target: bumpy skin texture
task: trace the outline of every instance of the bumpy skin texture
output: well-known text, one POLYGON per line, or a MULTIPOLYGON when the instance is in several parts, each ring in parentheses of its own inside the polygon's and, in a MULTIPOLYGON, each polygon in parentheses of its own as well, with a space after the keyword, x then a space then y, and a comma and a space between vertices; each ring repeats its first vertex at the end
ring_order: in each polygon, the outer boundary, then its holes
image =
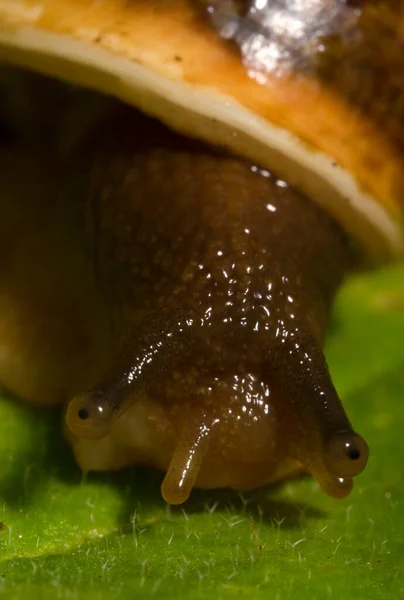
MULTIPOLYGON (((303 469, 313 473, 326 493, 340 498, 350 492, 353 477, 367 464, 367 444, 353 432, 331 382, 321 349, 328 312, 335 292, 353 259, 353 250, 339 227, 311 202, 257 168, 176 135, 129 109, 119 107, 98 128, 98 132, 69 165, 42 180, 34 197, 36 209, 26 220, 18 218, 33 199, 13 177, 5 196, 13 193, 19 201, 0 205, 4 222, 14 226, 1 232, 4 245, 2 280, 0 379, 9 388, 34 403, 61 402, 74 396, 68 407, 66 432, 82 470, 109 470, 140 462, 168 471, 161 488, 167 502, 180 503, 186 500, 193 486, 250 489, 303 469), (25 377, 20 376, 27 362, 31 367, 25 377)), ((13 151, 4 152, 13 164, 13 151)))
POLYGON ((168 471, 162 490, 168 502, 183 502, 193 486, 252 488, 305 467, 315 474, 326 492, 341 497, 351 489, 351 479, 366 463, 367 447, 355 434, 344 435, 352 430, 329 378, 321 348, 328 310, 344 272, 351 266, 353 250, 338 226, 307 200, 259 169, 168 132, 160 125, 123 109, 90 145, 71 194, 88 202, 86 236, 98 277, 111 308, 113 335, 118 353, 113 365, 89 394, 80 395, 70 404, 67 419, 76 456, 82 467, 108 469, 142 460, 168 471), (343 455, 352 446, 360 450, 354 460, 343 455), (342 447, 342 466, 335 467, 336 460, 342 447))

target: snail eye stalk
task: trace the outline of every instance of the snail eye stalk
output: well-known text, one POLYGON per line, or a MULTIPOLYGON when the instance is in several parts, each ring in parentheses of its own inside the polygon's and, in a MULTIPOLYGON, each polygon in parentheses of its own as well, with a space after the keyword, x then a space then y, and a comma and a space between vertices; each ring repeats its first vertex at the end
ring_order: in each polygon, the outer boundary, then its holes
POLYGON ((327 440, 324 451, 324 461, 329 472, 339 477, 346 477, 351 478, 356 476, 362 472, 366 466, 369 455, 369 450, 366 442, 361 436, 351 431, 348 430, 335 433, 327 440))
POLYGON ((104 395, 100 392, 92 392, 79 395, 72 399, 68 407, 66 418, 67 425, 73 434, 81 438, 94 439, 100 439, 106 436, 110 430, 113 420, 113 410, 106 404, 104 395))

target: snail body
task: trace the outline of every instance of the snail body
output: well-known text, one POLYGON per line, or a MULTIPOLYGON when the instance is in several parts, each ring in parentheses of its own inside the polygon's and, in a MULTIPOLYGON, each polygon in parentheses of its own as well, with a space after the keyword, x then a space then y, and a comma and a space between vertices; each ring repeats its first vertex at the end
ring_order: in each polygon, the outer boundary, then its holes
MULTIPOLYGON (((377 176, 361 188, 368 173, 354 151, 345 161, 352 174, 331 175, 339 145, 331 158, 310 149, 301 144, 288 153, 290 138, 268 119, 268 132, 252 134, 257 123, 240 112, 230 136, 228 118, 218 98, 210 99, 218 117, 208 119, 203 101, 211 92, 200 88, 200 100, 184 109, 181 98, 173 99, 173 90, 181 83, 185 91, 190 82, 178 82, 177 74, 157 67, 163 37, 155 36, 155 56, 145 54, 145 71, 132 70, 116 95, 145 111, 159 118, 149 118, 132 107, 114 104, 56 170, 47 196, 39 192, 44 218, 42 246, 30 253, 30 264, 19 264, 17 247, 6 246, 7 275, 3 284, 6 303, 1 324, 5 350, 0 364, 1 383, 35 404, 67 402, 65 431, 82 470, 110 470, 142 462, 166 471, 161 491, 169 503, 185 502, 193 486, 250 489, 303 470, 313 473, 323 490, 333 497, 343 497, 352 489, 352 479, 365 468, 368 452, 366 442, 353 430, 332 383, 322 350, 326 325, 333 298, 344 276, 368 255, 380 261, 402 253, 403 243, 396 202, 402 181, 400 145, 383 136, 384 160, 379 160, 377 176), (22 304, 22 298, 36 289, 43 322, 22 304), (34 375, 21 382, 21 367, 29 357, 34 375), (53 322, 41 298, 46 294, 54 308, 53 322), (25 283, 27 270, 36 273, 42 267, 34 283, 25 283), (6 301, 18 314, 14 330, 6 301), (355 188, 355 202, 347 201, 345 194, 355 188), (33 335, 17 336, 17 327, 33 335), (62 264, 65 284, 58 284, 62 264), (13 355, 21 360, 13 370, 13 355), (371 208, 364 219, 364 202, 371 208), (59 366, 47 374, 52 361, 59 366), (264 140, 272 132, 271 144, 264 140)), ((228 66, 238 60, 232 78, 244 92, 256 90, 248 109, 267 115, 271 102, 288 109, 286 90, 297 85, 288 72, 276 71, 285 88, 274 92, 268 82, 274 73, 268 68, 265 82, 247 76, 234 50, 234 42, 244 53, 244 23, 253 26, 259 12, 236 13, 234 6, 210 4, 208 14, 222 37, 232 37, 230 50, 220 37, 211 53, 228 66)), ((79 30, 56 43, 60 21, 52 21, 53 2, 49 2, 31 31, 14 22, 12 12, 1 7, 0 16, 13 33, 0 36, 11 61, 54 74, 56 65, 64 65, 79 30), (39 64, 29 44, 50 60, 39 64)), ((84 71, 91 74, 90 86, 108 92, 107 70, 120 71, 124 64, 112 48, 103 76, 96 62, 99 38, 83 49, 75 74, 61 70, 62 77, 81 83, 84 71)), ((157 23, 170 23, 174 32, 166 44, 182 43, 176 22, 183 26, 184 39, 203 6, 179 1, 176 11, 164 3, 157 23)), ((139 7, 130 11, 132 52, 149 43, 140 32, 155 25, 139 7)), ((198 51, 217 33, 204 21, 198 51)), ((342 32, 360 13, 340 9, 342 32)), ((327 105, 328 90, 321 96, 325 106, 336 105, 334 116, 343 114, 347 104, 337 99, 327 105)), ((210 77, 225 90, 229 76, 218 68, 210 77)), ((372 130, 362 117, 351 125, 358 134, 372 130)), ((194 74, 205 85, 203 68, 194 74)), ((308 91, 312 83, 299 81, 308 91)), ((333 130, 329 139, 341 140, 333 130)), ((293 51, 286 45, 285 58, 293 51)))

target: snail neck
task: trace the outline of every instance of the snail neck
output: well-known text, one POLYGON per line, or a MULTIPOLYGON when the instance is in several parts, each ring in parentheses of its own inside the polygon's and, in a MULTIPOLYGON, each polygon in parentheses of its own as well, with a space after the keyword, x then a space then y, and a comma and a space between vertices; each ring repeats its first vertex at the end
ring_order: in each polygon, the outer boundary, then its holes
POLYGON ((154 311, 165 312, 187 306, 198 312, 198 316, 230 324, 250 322, 252 326, 263 327, 275 319, 302 319, 321 341, 333 296, 354 259, 351 244, 339 225, 315 204, 266 172, 235 158, 223 155, 199 143, 187 140, 170 132, 154 121, 124 110, 103 129, 102 140, 96 140, 97 153, 95 163, 93 145, 91 151, 90 185, 84 192, 90 207, 92 251, 102 285, 112 302, 129 309, 127 318, 133 318, 135 322, 154 311))

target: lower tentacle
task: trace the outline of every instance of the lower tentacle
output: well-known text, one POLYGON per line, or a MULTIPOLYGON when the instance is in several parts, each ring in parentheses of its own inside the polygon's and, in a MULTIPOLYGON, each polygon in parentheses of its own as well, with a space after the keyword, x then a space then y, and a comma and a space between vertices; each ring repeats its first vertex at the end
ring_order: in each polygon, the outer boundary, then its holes
POLYGON ((161 487, 163 498, 170 504, 181 504, 187 500, 194 486, 200 471, 203 460, 208 450, 211 428, 204 417, 201 418, 196 421, 194 415, 191 422, 187 422, 172 457, 166 474, 161 487))

